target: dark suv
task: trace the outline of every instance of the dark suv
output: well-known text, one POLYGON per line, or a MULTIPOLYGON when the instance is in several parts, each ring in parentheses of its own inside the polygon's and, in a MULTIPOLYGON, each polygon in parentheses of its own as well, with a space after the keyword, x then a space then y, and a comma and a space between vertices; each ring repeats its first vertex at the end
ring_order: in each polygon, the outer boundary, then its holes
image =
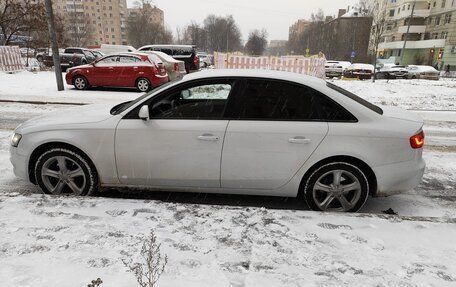
POLYGON ((137 50, 140 51, 160 51, 171 56, 175 59, 185 62, 185 68, 187 73, 193 72, 199 70, 199 59, 195 50, 195 46, 189 45, 148 45, 142 47, 137 50))

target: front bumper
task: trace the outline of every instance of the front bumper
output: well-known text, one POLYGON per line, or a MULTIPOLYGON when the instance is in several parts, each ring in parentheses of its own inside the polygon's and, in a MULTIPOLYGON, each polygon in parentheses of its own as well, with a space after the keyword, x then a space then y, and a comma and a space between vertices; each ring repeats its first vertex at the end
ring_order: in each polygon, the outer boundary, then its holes
POLYGON ((10 162, 12 163, 13 167, 13 171, 16 177, 20 178, 24 180, 29 181, 28 170, 27 158, 26 157, 19 154, 18 155, 17 149, 16 147, 10 146, 10 162))
POLYGON ((378 187, 375 196, 387 196, 411 190, 420 184, 425 170, 425 162, 421 157, 417 159, 410 161, 391 164, 373 168, 374 173, 376 174, 378 187))

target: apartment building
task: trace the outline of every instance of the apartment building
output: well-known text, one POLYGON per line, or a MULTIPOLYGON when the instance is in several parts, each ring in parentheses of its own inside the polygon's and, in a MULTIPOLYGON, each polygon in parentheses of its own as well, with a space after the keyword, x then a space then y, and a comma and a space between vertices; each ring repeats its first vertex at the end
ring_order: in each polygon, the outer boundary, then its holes
POLYGON ((306 20, 302 19, 298 19, 293 25, 289 27, 289 39, 287 40, 291 41, 295 40, 310 26, 311 22, 311 21, 306 20))
POLYGON ((69 26, 75 25, 74 29, 70 28, 68 32, 71 39, 75 39, 79 37, 84 37, 82 44, 89 45, 112 44, 127 45, 127 34, 126 25, 128 18, 126 0, 54 0, 53 5, 55 12, 63 16, 68 21, 72 21, 69 26))
POLYGON ((379 45, 379 56, 392 62, 399 62, 402 56, 402 64, 418 64, 437 65, 441 68, 447 65, 456 66, 456 0, 388 0, 386 26, 382 41, 379 45), (407 32, 409 28, 405 50, 402 51, 407 32))
POLYGON ((164 28, 164 12, 156 6, 152 6, 151 4, 145 3, 144 3, 140 9, 139 7, 133 8, 128 8, 128 13, 129 17, 135 17, 140 14, 145 12, 148 16, 151 23, 155 23, 160 25, 164 28))

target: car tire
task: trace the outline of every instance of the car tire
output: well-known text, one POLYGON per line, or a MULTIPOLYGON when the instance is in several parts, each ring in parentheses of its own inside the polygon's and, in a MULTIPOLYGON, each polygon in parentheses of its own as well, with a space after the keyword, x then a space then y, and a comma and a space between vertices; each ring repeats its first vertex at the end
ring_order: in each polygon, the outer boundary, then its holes
POLYGON ((36 181, 38 185, 44 193, 58 195, 71 195, 82 196, 94 194, 98 189, 98 178, 95 169, 87 158, 77 152, 64 148, 53 148, 41 154, 36 163, 34 172, 36 181))
POLYGON ((89 84, 86 78, 80 75, 78 75, 74 77, 73 82, 74 87, 78 90, 84 90, 88 88, 89 84))
POLYGON ((331 211, 354 212, 358 211, 365 203, 369 194, 369 186, 367 178, 361 169, 351 164, 344 162, 327 163, 319 167, 308 177, 304 187, 304 194, 305 200, 311 209, 317 211, 331 211))
POLYGON ((150 81, 146 78, 138 78, 136 82, 136 89, 140 92, 146 92, 150 90, 151 89, 151 85, 150 81))

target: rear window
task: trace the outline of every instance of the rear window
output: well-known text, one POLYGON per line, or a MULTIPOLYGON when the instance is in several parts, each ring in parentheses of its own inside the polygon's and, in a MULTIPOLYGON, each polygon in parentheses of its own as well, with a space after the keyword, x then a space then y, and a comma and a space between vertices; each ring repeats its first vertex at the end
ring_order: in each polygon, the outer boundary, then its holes
POLYGON ((340 87, 329 82, 327 82, 327 86, 332 89, 335 90, 351 99, 371 110, 381 115, 383 114, 383 110, 379 107, 369 102, 350 92, 340 87))

